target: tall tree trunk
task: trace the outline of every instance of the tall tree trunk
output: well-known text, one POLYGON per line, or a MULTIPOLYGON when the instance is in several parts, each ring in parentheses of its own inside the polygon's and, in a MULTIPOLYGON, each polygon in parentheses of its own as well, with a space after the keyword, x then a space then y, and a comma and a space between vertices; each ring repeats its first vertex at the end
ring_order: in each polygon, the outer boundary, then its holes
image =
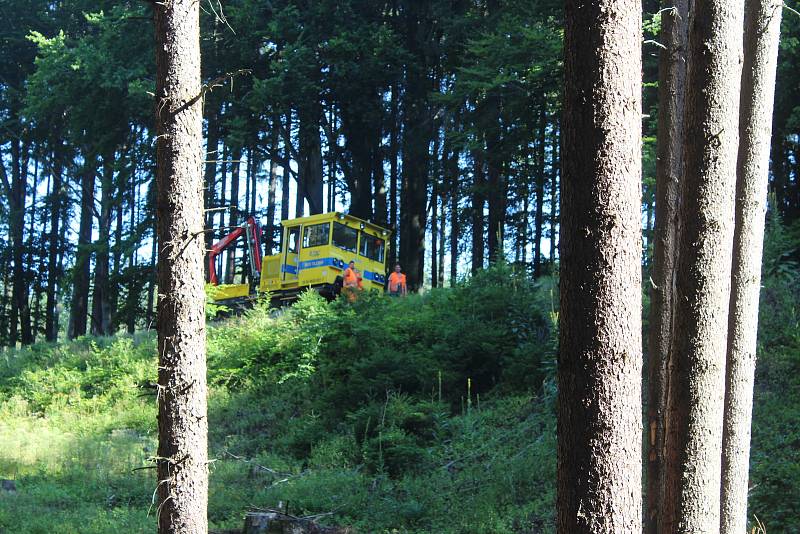
POLYGON ((212 212, 212 222, 215 213, 219 213, 219 224, 217 230, 217 239, 220 239, 230 232, 226 228, 226 220, 225 215, 229 204, 226 200, 227 186, 228 182, 229 170, 230 148, 228 144, 223 144, 220 163, 220 187, 218 205, 221 209, 216 212, 212 212))
POLYGON ((541 275, 541 246, 543 231, 544 219, 543 215, 544 197, 545 167, 546 120, 546 116, 543 108, 540 117, 540 125, 537 158, 537 167, 538 171, 535 180, 535 190, 536 200, 534 220, 534 233, 533 256, 534 276, 538 279, 541 275))
POLYGON ((350 206, 349 211, 352 215, 365 219, 371 219, 373 215, 372 203, 373 197, 372 187, 376 147, 380 147, 380 127, 379 118, 380 100, 376 93, 364 99, 368 101, 357 106, 352 104, 344 108, 342 114, 342 124, 345 135, 346 145, 352 161, 351 172, 345 176, 350 194, 350 206))
POLYGON ((438 279, 437 275, 438 271, 439 251, 439 229, 438 206, 439 202, 438 183, 438 177, 434 176, 431 197, 431 285, 432 289, 438 287, 438 279))
POLYGON ((18 337, 17 323, 19 322, 20 341, 23 346, 33 343, 33 334, 31 330, 27 274, 24 263, 25 254, 24 233, 25 211, 25 203, 27 191, 27 182, 28 166, 27 147, 22 145, 21 141, 14 139, 11 143, 12 182, 9 203, 10 210, 9 217, 9 233, 11 238, 13 263, 12 280, 12 296, 10 322, 10 345, 15 346, 18 337))
POLYGON ((565 75, 562 202, 560 341, 559 361, 557 529, 563 534, 636 532, 641 529, 641 246, 641 2, 637 0, 568 0, 565 5, 565 75))
POLYGON ((291 168, 290 170, 292 147, 291 135, 292 125, 292 115, 290 109, 286 114, 286 124, 283 130, 283 140, 284 146, 282 168, 283 166, 282 177, 281 215, 281 221, 289 220, 290 182, 291 168))
MULTIPOLYGON (((232 161, 230 174, 231 186, 230 200, 229 202, 230 210, 228 227, 225 231, 225 234, 231 233, 233 227, 239 224, 239 195, 240 175, 242 152, 242 148, 234 148, 232 152, 232 161)), ((224 279, 225 283, 233 283, 237 266, 236 264, 237 248, 231 247, 226 250, 226 262, 224 279)))
POLYGON ((266 243, 266 252, 268 255, 272 254, 275 244, 275 233, 276 229, 275 222, 277 184, 278 180, 277 173, 278 163, 276 157, 278 146, 278 138, 279 130, 278 126, 279 116, 276 115, 273 119, 273 125, 271 135, 271 147, 268 194, 267 209, 267 223, 265 245, 266 243))
POLYGON ((88 301, 90 278, 90 263, 92 252, 91 239, 92 235, 94 204, 94 190, 96 175, 96 156, 87 154, 84 157, 84 166, 81 179, 81 205, 77 247, 75 264, 73 268, 73 290, 71 303, 68 338, 73 339, 85 335, 87 330, 88 301))
POLYGON ((101 336, 110 334, 110 321, 111 317, 109 271, 109 259, 111 216, 112 207, 114 158, 112 153, 103 157, 103 168, 101 180, 101 204, 98 222, 98 239, 95 243, 95 260, 94 281, 92 299, 92 314, 91 331, 92 335, 101 336))
POLYGON ((199 3, 192 0, 172 0, 166 3, 154 3, 155 17, 157 80, 157 189, 156 214, 160 248, 158 266, 158 329, 159 379, 158 413, 159 431, 158 464, 159 533, 205 534, 207 530, 208 464, 207 445, 207 405, 203 260, 203 164, 199 29, 199 3))
POLYGON ((248 161, 250 165, 250 190, 251 194, 250 198, 250 202, 248 210, 248 214, 255 215, 257 211, 257 198, 258 200, 257 192, 259 171, 263 162, 260 156, 256 153, 255 148, 251 146, 248 153, 249 154, 248 161))
POLYGON ((450 189, 450 283, 451 287, 456 284, 458 276, 458 254, 460 234, 459 207, 459 151, 454 149, 447 163, 448 167, 447 171, 450 189))
POLYGON ((57 302, 57 282, 60 275, 60 267, 58 259, 59 252, 61 248, 60 231, 59 227, 61 222, 63 198, 64 193, 62 180, 63 166, 63 147, 59 144, 52 154, 52 186, 50 196, 50 227, 48 248, 47 281, 45 315, 45 336, 47 341, 56 341, 58 334, 58 325, 56 312, 57 302))
POLYGON ((399 237, 398 226, 398 185, 399 175, 398 171, 399 135, 400 126, 399 111, 399 86, 396 82, 392 87, 390 106, 390 144, 389 148, 390 152, 389 156, 390 172, 390 203, 389 224, 392 231, 392 242, 389 251, 389 265, 393 266, 397 262, 399 237))
POLYGON ((551 185, 550 190, 550 212, 549 233, 550 249, 549 260, 552 266, 555 262, 555 256, 558 248, 557 237, 557 227, 559 220, 559 203, 559 180, 561 163, 559 154, 560 146, 560 130, 556 121, 553 128, 552 141, 551 185))
POLYGON ((736 220, 734 239, 727 360, 722 459, 721 534, 739 534, 747 530, 747 503, 750 436, 757 339, 759 293, 769 167, 771 128, 782 4, 781 0, 747 0, 745 12, 744 57, 741 92, 736 195, 736 220))
POLYGON ((446 214, 446 198, 443 193, 440 197, 441 199, 441 206, 439 218, 438 239, 439 246, 438 253, 438 270, 432 274, 438 277, 438 287, 444 287, 444 254, 445 248, 444 244, 445 240, 446 214))
POLYGON ((485 171, 484 164, 483 151, 480 147, 472 152, 473 166, 472 209, 472 224, 471 271, 473 275, 479 270, 484 267, 485 243, 485 217, 484 213, 485 203, 485 171))
POLYGON ((372 147, 372 162, 374 209, 372 219, 384 225, 388 220, 387 190, 386 177, 384 167, 384 154, 385 152, 383 144, 384 129, 384 117, 383 104, 384 92, 381 90, 379 94, 379 101, 376 107, 376 118, 374 128, 374 139, 372 147))
POLYGON ((738 140, 743 18, 743 0, 711 0, 690 4, 686 115, 683 144, 684 176, 680 197, 680 256, 677 262, 673 361, 675 366, 674 400, 669 417, 674 426, 665 436, 667 452, 665 467, 666 494, 676 504, 664 521, 665 532, 718 532, 720 528, 720 496, 723 412, 728 311, 730 295, 736 165, 738 140))
POLYGON ((501 140, 500 109, 500 103, 496 97, 491 97, 488 106, 488 111, 490 122, 486 130, 486 152, 488 200, 488 249, 490 264, 503 258, 507 195, 507 181, 504 175, 500 144, 501 140))
POLYGON ((320 128, 322 109, 320 104, 316 102, 311 105, 311 109, 302 108, 299 112, 299 149, 300 157, 298 179, 298 206, 297 213, 299 217, 303 212, 303 198, 309 203, 309 215, 322 214, 324 209, 323 178, 323 165, 320 132, 320 128))
MULTIPOLYGON (((205 156, 204 181, 204 206, 206 210, 205 221, 206 232, 204 234, 204 245, 206 250, 210 250, 214 240, 214 234, 212 230, 214 226, 214 217, 216 213, 216 188, 217 162, 222 158, 219 148, 220 133, 219 120, 219 116, 220 110, 212 107, 207 120, 207 138, 205 156)), ((207 262, 204 262, 204 269, 207 269, 207 262)), ((224 188, 221 195, 224 197, 224 188)))
POLYGON ((420 2, 413 0, 405 0, 404 9, 405 43, 412 60, 406 66, 406 82, 403 97, 404 122, 402 136, 403 154, 400 225, 400 259, 406 270, 409 289, 414 290, 421 288, 424 276, 425 241, 427 225, 427 201, 429 166, 429 145, 434 133, 434 128, 428 95, 431 89, 427 51, 432 32, 432 16, 430 2, 420 2))
POLYGON ((669 400, 670 384, 674 381, 671 344, 674 325, 675 270, 678 253, 679 231, 678 202, 683 160, 683 137, 687 65, 688 29, 688 0, 665 0, 665 9, 662 13, 661 41, 667 48, 661 54, 659 61, 659 97, 656 175, 655 221, 648 345, 648 413, 647 514, 646 531, 652 534, 666 533, 661 522, 664 514, 671 516, 674 512, 668 511, 674 503, 674 497, 668 499, 664 483, 665 454, 676 451, 665 451, 665 432, 675 430, 666 407, 675 402, 669 400))

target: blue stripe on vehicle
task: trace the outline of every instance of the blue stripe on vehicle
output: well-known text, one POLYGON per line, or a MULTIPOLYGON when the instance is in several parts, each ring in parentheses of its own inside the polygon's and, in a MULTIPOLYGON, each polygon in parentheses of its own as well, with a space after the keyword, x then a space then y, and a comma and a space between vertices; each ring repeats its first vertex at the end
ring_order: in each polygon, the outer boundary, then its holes
POLYGON ((283 264, 282 267, 282 272, 288 273, 291 274, 297 274, 298 271, 296 266, 287 264, 283 264))
POLYGON ((330 266, 334 266, 334 258, 330 257, 322 258, 300 262, 299 266, 302 271, 304 269, 315 268, 330 266))
MULTIPOLYGON (((334 262, 336 258, 329 257, 311 260, 307 260, 299 263, 297 271, 315 268, 330 267, 334 267, 341 270, 334 262)), ((383 283, 377 279, 378 273, 370 271, 364 271, 362 278, 380 284, 383 283)), ((294 274, 296 271, 286 271, 294 274)), ((286 266, 293 269, 294 269, 294 266, 286 266)))

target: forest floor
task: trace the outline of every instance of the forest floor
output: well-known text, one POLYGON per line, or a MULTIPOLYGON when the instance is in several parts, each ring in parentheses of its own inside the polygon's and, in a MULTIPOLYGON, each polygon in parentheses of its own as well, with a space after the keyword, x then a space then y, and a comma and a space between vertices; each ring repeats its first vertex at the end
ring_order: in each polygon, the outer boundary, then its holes
MULTIPOLYGON (((554 283, 513 280, 494 288, 480 282, 398 301, 371 298, 357 305, 327 304, 310 296, 280 317, 263 309, 228 321, 212 323, 209 332, 210 523, 216 529, 242 527, 244 512, 286 505, 294 516, 321 515, 320 522, 353 526, 359 532, 528 533, 553 531, 556 462, 553 311, 554 283)), ((16 492, 0 491, 0 533, 65 533, 152 532, 155 522, 155 472, 149 459, 156 451, 154 335, 142 334, 79 341, 0 352, 0 478, 15 480, 16 492)), ((768 350, 761 348, 753 434, 751 512, 767 525, 767 532, 797 532, 800 499, 800 328, 796 321, 782 325, 780 336, 767 336, 768 350)), ((767 292, 766 305, 782 307, 785 294, 767 292)))

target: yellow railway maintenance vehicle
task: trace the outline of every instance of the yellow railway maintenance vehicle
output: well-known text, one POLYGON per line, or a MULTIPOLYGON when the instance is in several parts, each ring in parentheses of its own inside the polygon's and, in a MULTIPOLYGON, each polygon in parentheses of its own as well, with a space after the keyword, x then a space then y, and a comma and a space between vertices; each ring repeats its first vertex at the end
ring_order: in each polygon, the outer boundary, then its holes
POLYGON ((280 253, 262 256, 260 226, 252 216, 222 239, 213 245, 208 254, 208 282, 216 287, 211 294, 214 303, 232 308, 246 307, 258 298, 268 295, 275 306, 295 301, 301 292, 312 289, 329 299, 335 299, 341 291, 343 272, 352 260, 363 278, 364 290, 382 290, 386 280, 387 249, 390 231, 378 225, 344 213, 333 212, 281 221, 282 239, 280 253), (217 274, 222 252, 237 245, 241 238, 244 242, 244 268, 237 273, 235 283, 221 284, 217 274))

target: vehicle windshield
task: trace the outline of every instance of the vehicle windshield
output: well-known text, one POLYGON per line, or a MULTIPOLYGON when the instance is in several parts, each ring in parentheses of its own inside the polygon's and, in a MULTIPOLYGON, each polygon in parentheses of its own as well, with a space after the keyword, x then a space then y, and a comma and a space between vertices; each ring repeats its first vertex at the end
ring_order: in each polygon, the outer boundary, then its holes
POLYGON ((335 221, 333 231, 333 245, 339 248, 352 252, 356 251, 358 239, 358 230, 349 227, 335 221))
POLYGON ((307 226, 304 228, 303 239, 303 249, 307 248, 325 245, 327 245, 329 240, 329 235, 330 223, 323 223, 321 224, 307 226))
POLYGON ((364 232, 361 232, 361 240, 359 254, 372 260, 378 262, 383 263, 384 259, 385 243, 383 239, 364 232))

